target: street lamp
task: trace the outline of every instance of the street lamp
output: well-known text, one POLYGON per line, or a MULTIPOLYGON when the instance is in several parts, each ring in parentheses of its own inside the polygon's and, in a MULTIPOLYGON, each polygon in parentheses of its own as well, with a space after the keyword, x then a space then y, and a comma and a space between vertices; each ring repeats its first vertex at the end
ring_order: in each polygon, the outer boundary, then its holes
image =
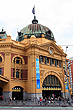
MULTIPOLYGON (((68 80, 69 76, 67 72, 67 68, 66 61, 66 56, 65 58, 65 64, 66 70, 67 82, 68 90, 69 98, 70 106, 71 104, 71 96, 69 86, 69 78, 68 80)), ((66 52, 67 54, 67 50, 68 46, 66 46, 66 52)))

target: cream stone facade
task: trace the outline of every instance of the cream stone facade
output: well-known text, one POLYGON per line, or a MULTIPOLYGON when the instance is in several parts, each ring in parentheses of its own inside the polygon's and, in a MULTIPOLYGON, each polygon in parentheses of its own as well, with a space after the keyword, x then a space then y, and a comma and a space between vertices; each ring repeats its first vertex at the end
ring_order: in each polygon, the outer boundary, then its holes
MULTIPOLYGON (((60 46, 57 46, 55 40, 46 39, 45 36, 45 34, 41 34, 41 36, 40 37, 36 37, 35 33, 34 35, 31 35, 29 39, 26 34, 25 36, 24 34, 24 39, 20 41, 18 41, 12 40, 10 35, 6 35, 8 36, 4 39, 0 39, 0 77, 0 95, 4 94, 3 95, 3 98, 6 99, 13 97, 12 98, 16 97, 16 100, 24 100, 29 98, 27 97, 31 97, 33 101, 33 99, 38 96, 39 97, 47 97, 53 95, 51 94, 55 94, 57 98, 60 95, 64 97, 68 97, 68 89, 66 89, 65 84, 65 78, 63 66, 65 63, 65 59, 66 55, 63 51, 60 46), (36 76, 36 58, 38 59, 39 63, 38 71, 40 79, 39 78, 39 83, 37 82, 38 80, 36 76), (39 88, 37 88, 37 84, 39 84, 39 88)), ((71 91, 70 84, 69 86, 69 87, 71 91)), ((38 24, 37 22, 36 26, 38 24)), ((35 25, 34 23, 33 25, 35 25)))

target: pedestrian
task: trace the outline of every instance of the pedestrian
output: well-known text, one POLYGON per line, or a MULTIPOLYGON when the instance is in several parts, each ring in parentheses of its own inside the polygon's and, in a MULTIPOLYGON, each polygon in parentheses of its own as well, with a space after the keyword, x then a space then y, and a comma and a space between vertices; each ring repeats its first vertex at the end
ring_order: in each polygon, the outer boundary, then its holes
POLYGON ((11 102, 11 96, 9 97, 10 99, 11 102))
POLYGON ((42 104, 42 99, 40 97, 40 107, 42 104))
POLYGON ((39 97, 37 97, 37 104, 39 104, 39 97))
POLYGON ((3 94, 2 96, 2 101, 3 99, 3 94))
POLYGON ((48 98, 48 103, 50 104, 51 103, 50 98, 49 96, 48 98))
POLYGON ((11 96, 11 100, 12 102, 12 98, 11 96))
POLYGON ((59 107, 61 104, 61 99, 60 95, 58 99, 59 101, 59 107))
POLYGON ((43 99, 43 106, 45 103, 45 99, 43 99))
POLYGON ((15 102, 15 98, 14 96, 14 100, 15 102))
POLYGON ((28 100, 30 106, 31 104, 31 98, 29 96, 28 100))

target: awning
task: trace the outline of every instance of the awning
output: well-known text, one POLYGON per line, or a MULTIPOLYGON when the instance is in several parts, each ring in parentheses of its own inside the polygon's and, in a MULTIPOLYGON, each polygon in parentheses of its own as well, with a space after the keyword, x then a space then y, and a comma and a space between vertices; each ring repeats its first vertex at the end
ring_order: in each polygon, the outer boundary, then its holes
POLYGON ((0 81, 8 83, 9 79, 7 77, 0 75, 0 81))

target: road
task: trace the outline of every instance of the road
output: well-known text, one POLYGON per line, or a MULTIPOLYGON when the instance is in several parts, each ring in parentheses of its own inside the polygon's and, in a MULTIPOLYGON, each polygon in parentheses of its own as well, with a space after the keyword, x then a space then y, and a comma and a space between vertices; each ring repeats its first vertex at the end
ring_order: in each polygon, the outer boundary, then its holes
POLYGON ((5 106, 0 106, 0 110, 73 110, 73 107, 9 107, 7 106, 3 107, 5 106))

